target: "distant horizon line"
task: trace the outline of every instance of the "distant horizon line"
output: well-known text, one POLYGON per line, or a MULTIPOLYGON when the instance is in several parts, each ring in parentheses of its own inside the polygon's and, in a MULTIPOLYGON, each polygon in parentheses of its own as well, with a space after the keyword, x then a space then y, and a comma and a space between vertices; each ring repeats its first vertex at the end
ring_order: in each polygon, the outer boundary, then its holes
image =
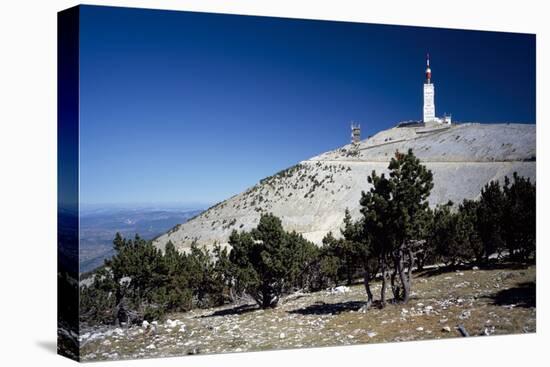
POLYGON ((213 205, 213 202, 202 202, 192 201, 188 202, 168 201, 161 201, 157 202, 108 202, 86 203, 80 203, 79 206, 80 209, 99 209, 122 208, 141 208, 146 209, 144 208, 158 207, 164 209, 184 209, 195 210, 204 209, 213 205))

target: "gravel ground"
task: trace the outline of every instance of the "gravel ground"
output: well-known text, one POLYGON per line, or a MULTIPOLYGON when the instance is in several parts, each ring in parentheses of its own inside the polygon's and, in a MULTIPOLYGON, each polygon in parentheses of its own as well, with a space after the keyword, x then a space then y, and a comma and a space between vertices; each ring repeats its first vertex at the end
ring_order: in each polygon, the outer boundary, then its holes
MULTIPOLYGON (((338 288, 312 293, 296 293, 286 297, 276 309, 262 310, 251 304, 235 305, 170 315, 165 320, 146 327, 134 326, 128 329, 114 328, 100 328, 86 331, 80 336, 82 361, 159 357, 191 354, 235 352, 403 341, 460 337, 459 326, 463 326, 470 336, 479 336, 518 333, 531 333, 536 331, 535 281, 536 269, 532 266, 487 270, 466 270, 447 273, 432 269, 417 275, 413 283, 412 298, 408 304, 389 304, 383 310, 376 306, 365 312, 361 309, 365 299, 364 288, 360 285, 338 288)), ((375 298, 379 298, 380 284, 374 283, 375 298)))

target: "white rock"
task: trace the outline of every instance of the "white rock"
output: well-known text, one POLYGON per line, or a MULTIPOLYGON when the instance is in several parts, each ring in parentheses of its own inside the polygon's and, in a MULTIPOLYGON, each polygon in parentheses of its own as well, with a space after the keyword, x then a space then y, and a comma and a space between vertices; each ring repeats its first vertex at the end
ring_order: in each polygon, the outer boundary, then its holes
POLYGON ((177 320, 174 320, 168 319, 165 324, 168 328, 174 328, 181 324, 181 321, 177 320))
POLYGON ((142 323, 142 327, 145 328, 147 328, 149 326, 149 322, 146 320, 145 319, 142 323))
POLYGON ((425 329, 422 327, 418 327, 417 326, 416 331, 422 331, 425 329))
POLYGON ((367 336, 370 338, 374 337, 378 334, 375 332, 367 332, 367 336))
POLYGON ((450 332, 451 330, 452 329, 448 326, 444 326, 442 329, 442 331, 446 332, 450 332))
POLYGON ((97 339, 102 338, 105 336, 101 333, 94 333, 90 336, 90 340, 94 340, 97 339))
POLYGON ((351 290, 349 287, 345 286, 339 286, 332 289, 331 289, 330 293, 337 294, 342 294, 350 292, 351 290))
POLYGON ((156 346, 153 344, 151 344, 147 346, 146 349, 156 349, 156 346))
POLYGON ((182 333, 186 331, 186 329, 185 325, 182 325, 178 331, 178 332, 182 333))
POLYGON ((111 341, 107 339, 107 340, 104 341, 100 344, 105 345, 111 345, 111 341))
POLYGON ((467 319, 471 316, 471 312, 468 310, 464 310, 459 317, 461 319, 467 319))
POLYGON ((280 340, 281 339, 284 339, 286 336, 287 335, 283 332, 282 331, 279 335, 280 340))
POLYGON ((472 270, 477 271, 475 270, 479 270, 479 267, 478 266, 474 266, 473 265, 472 270))

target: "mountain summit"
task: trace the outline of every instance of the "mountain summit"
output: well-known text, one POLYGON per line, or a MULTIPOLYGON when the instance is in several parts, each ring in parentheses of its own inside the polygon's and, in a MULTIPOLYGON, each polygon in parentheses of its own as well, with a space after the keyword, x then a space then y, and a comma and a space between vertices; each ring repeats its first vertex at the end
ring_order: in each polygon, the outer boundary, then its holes
POLYGON ((370 188, 366 178, 374 169, 377 173, 386 172, 388 164, 396 151, 405 152, 409 149, 434 173, 434 186, 429 201, 432 206, 452 201, 458 203, 465 199, 475 199, 484 185, 492 180, 503 180, 505 176, 511 177, 514 172, 530 178, 534 182, 536 178, 536 126, 528 124, 481 124, 475 123, 449 124, 421 124, 401 124, 361 141, 316 156, 266 178, 247 190, 215 205, 187 222, 179 225, 154 240, 154 244, 162 250, 169 240, 180 250, 186 250, 194 240, 200 245, 226 244, 233 230, 250 230, 256 226, 262 213, 270 212, 281 218, 286 231, 296 231, 317 244, 321 244, 322 238, 330 231, 337 235, 343 220, 345 209, 349 208, 353 217, 359 217, 359 200, 362 192, 370 188))

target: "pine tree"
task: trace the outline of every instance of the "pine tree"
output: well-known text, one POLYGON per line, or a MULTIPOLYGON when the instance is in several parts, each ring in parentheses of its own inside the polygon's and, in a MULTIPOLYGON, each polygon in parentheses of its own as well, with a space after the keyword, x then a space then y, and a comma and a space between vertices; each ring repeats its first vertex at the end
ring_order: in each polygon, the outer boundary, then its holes
POLYGON ((530 259, 535 254, 536 234, 536 187, 530 182, 529 178, 519 177, 514 171, 512 184, 507 176, 505 182, 503 190, 505 201, 503 217, 504 229, 504 235, 506 246, 511 258, 523 261, 530 259))
POLYGON ((504 218, 505 200, 503 192, 498 181, 492 181, 485 185, 481 192, 478 208, 477 217, 477 230, 480 236, 481 241, 483 245, 483 253, 481 260, 483 264, 487 264, 490 256, 494 254, 500 254, 505 247, 503 222, 504 218))
POLYGON ((368 193, 363 192, 360 203, 362 207, 361 211, 364 217, 364 233, 369 237, 370 249, 378 257, 383 277, 381 300, 385 305, 385 291, 389 279, 395 299, 406 303, 409 299, 412 277, 412 269, 415 262, 415 254, 420 251, 427 232, 429 204, 427 200, 433 186, 433 175, 414 155, 410 149, 406 154, 396 152, 395 157, 391 159, 389 166, 389 179, 383 173, 380 177, 374 171, 367 180, 373 186, 368 193))
POLYGON ((237 286, 247 292, 263 308, 275 307, 283 293, 291 289, 297 277, 307 265, 307 260, 304 256, 304 248, 311 245, 302 236, 295 233, 286 233, 279 218, 271 214, 262 214, 258 226, 249 232, 241 232, 233 231, 229 240, 232 250, 229 257, 234 265, 237 286))

